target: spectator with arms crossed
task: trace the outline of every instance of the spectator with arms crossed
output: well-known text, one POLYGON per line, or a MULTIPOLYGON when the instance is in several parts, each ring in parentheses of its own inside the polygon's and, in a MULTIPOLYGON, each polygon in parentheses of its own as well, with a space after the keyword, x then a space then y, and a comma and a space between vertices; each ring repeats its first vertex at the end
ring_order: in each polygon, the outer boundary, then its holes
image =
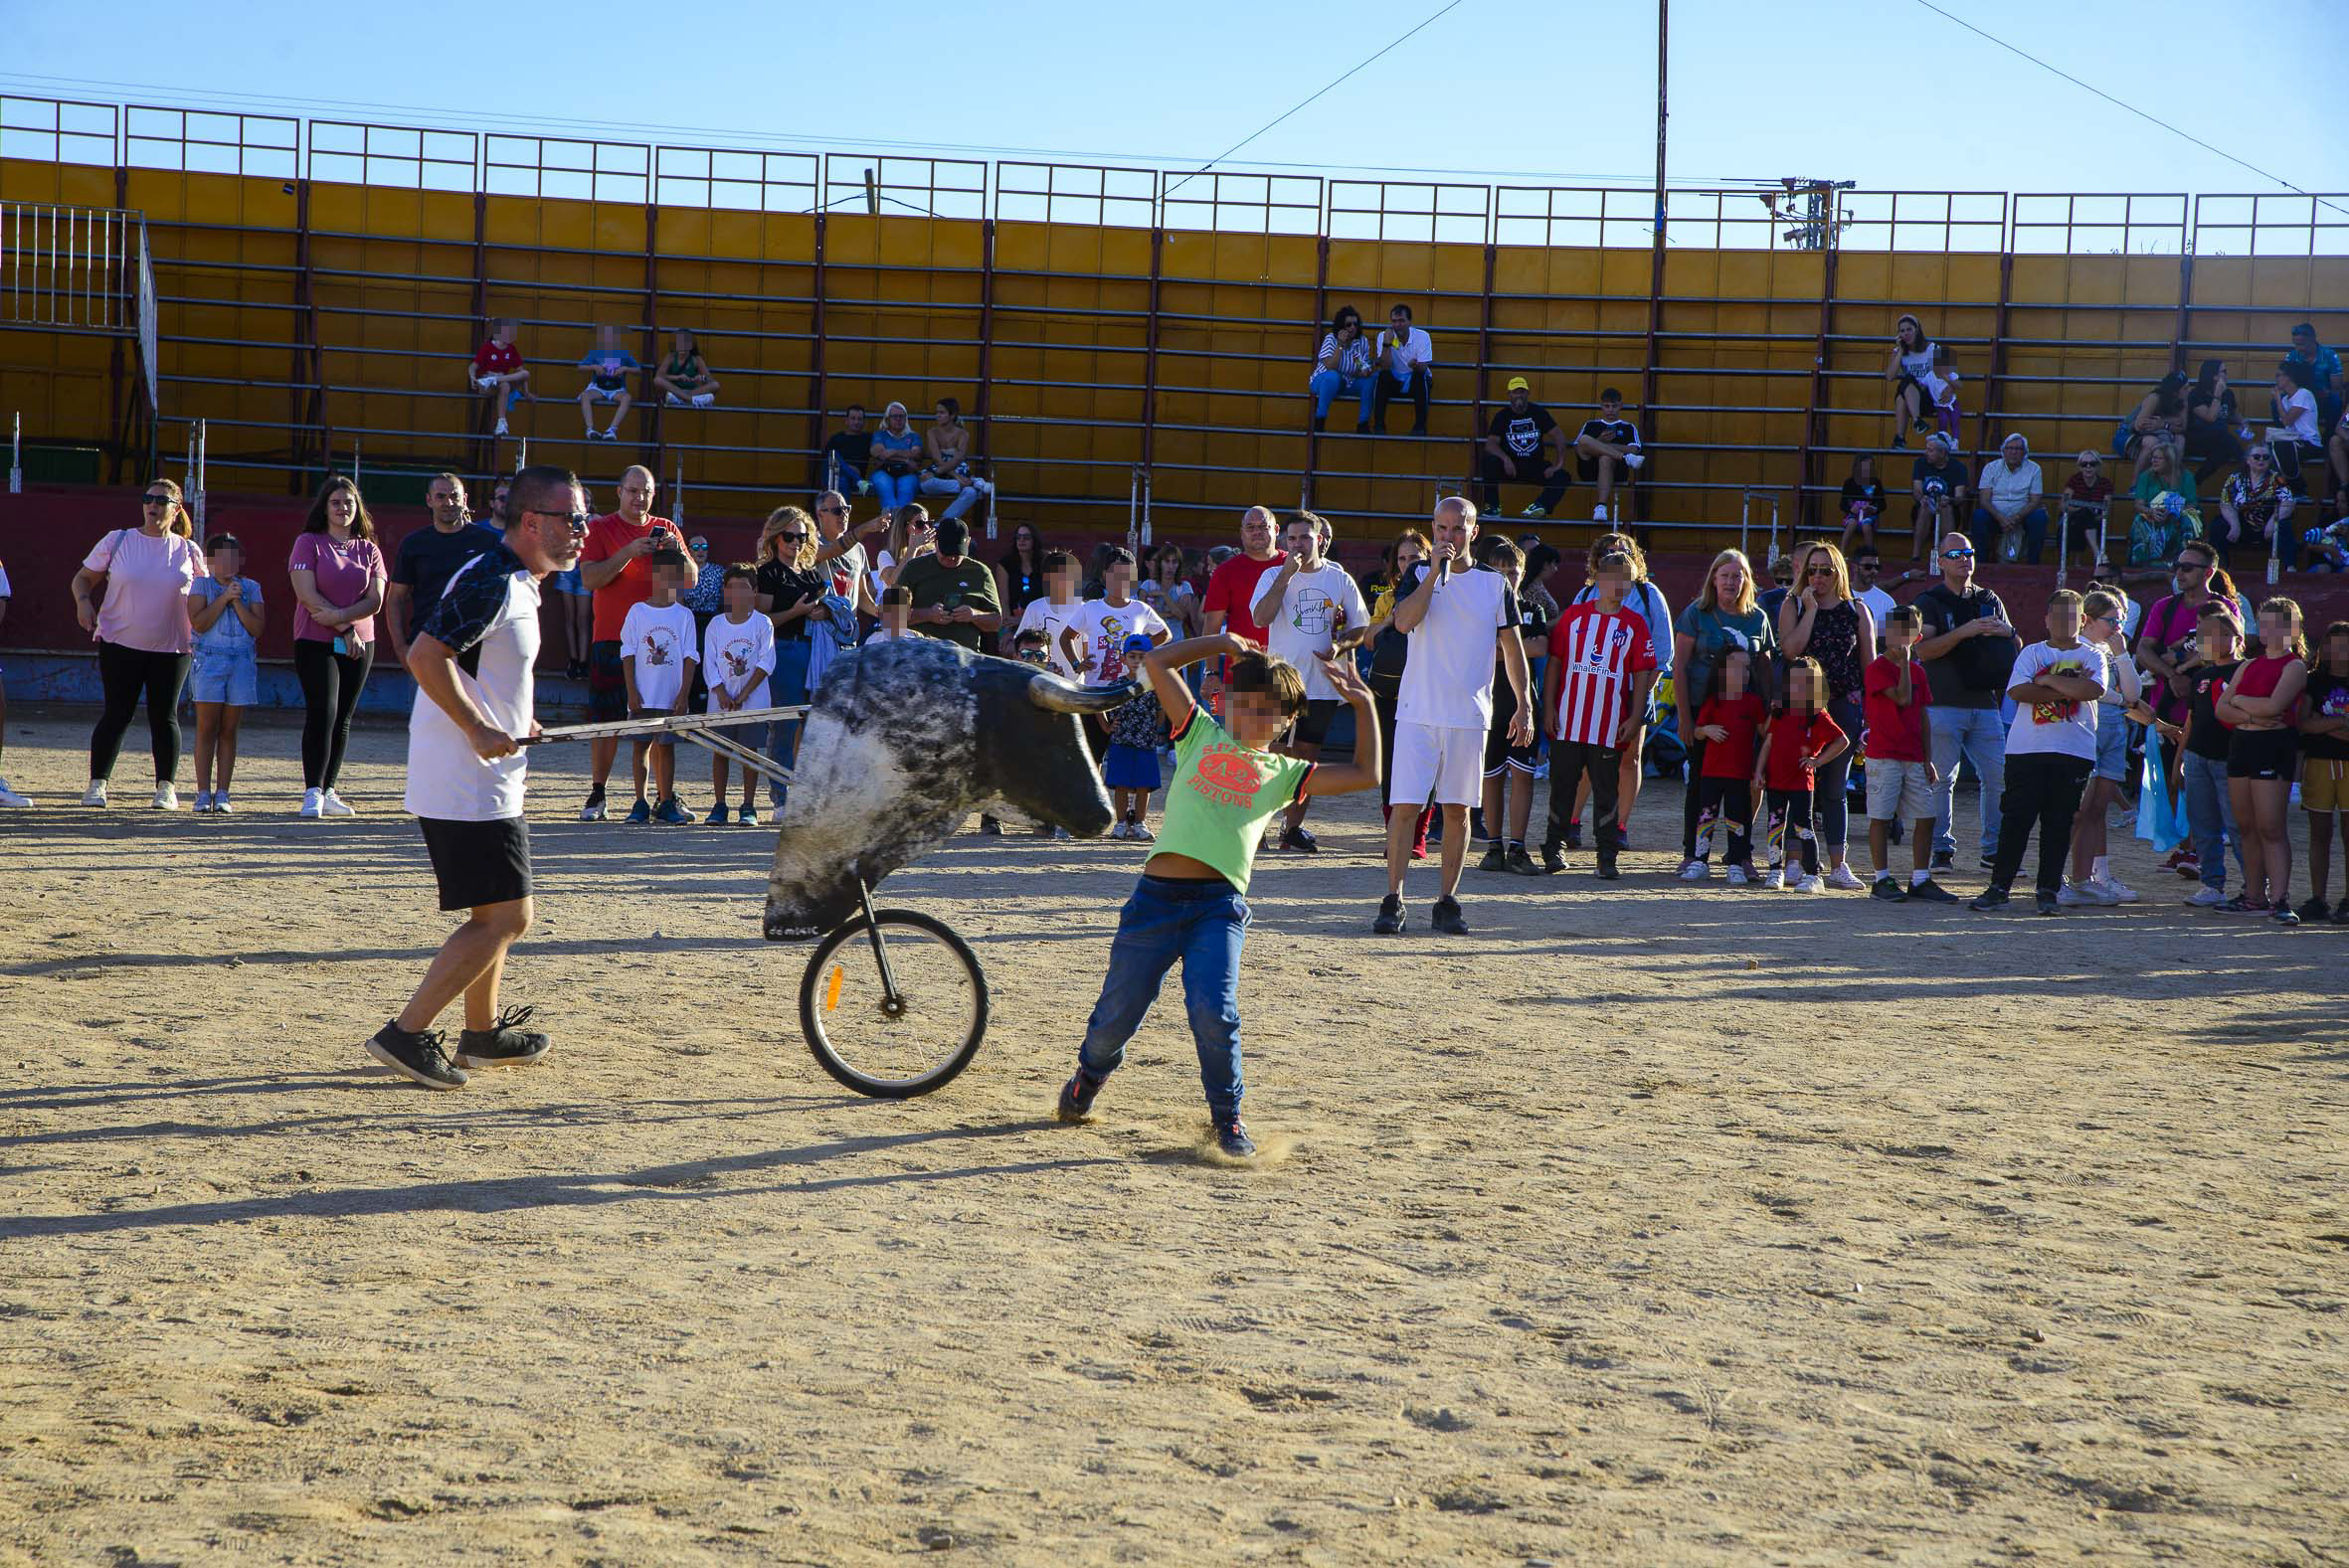
MULTIPOLYGON (((1269 634, 1266 628, 1254 619, 1253 609, 1264 576, 1284 563, 1286 556, 1275 548, 1276 522, 1271 509, 1252 505, 1243 515, 1240 525, 1240 551, 1219 563, 1211 574, 1200 606, 1203 634, 1209 637, 1227 630, 1261 647, 1269 634)), ((1218 710, 1221 686, 1218 674, 1211 669, 1202 683, 1202 695, 1212 713, 1218 710)))
POLYGON ((469 520, 464 486, 456 474, 444 472, 433 477, 425 499, 431 514, 431 527, 410 533, 400 544, 385 592, 385 638, 399 667, 406 668, 408 646, 424 616, 438 601, 451 578, 466 562, 495 545, 499 536, 469 520))

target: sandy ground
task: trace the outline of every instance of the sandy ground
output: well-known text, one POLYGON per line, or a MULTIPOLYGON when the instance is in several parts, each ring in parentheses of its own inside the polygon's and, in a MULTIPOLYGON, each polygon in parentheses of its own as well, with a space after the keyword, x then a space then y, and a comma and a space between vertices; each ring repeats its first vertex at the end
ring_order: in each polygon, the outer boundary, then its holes
MULTIPOLYGON (((401 734, 364 731, 347 784, 360 819, 297 821, 285 728, 254 733, 237 820, 57 804, 0 818, 0 1561, 35 1563, 357 1562, 869 1563, 935 1551, 992 1563, 2349 1562, 2348 935, 2189 912, 2132 840, 2120 865, 2149 903, 2052 921, 1669 883, 1669 788, 1650 792, 1624 883, 1468 877, 1476 938, 1372 940, 1371 810, 1356 799, 1321 813, 1328 853, 1261 867, 1244 988, 1256 1167, 1213 1164, 1179 1009, 1155 1016, 1090 1128, 1049 1121, 1138 850, 966 837, 886 885, 887 901, 944 913, 978 942, 994 985, 996 1026, 974 1068, 942 1095, 901 1105, 845 1098, 810 1061, 793 1019, 803 954, 755 935, 770 833, 578 825, 580 753, 547 755, 535 814, 543 917, 508 973, 559 1036, 546 1064, 435 1097, 379 1074, 358 1052, 444 935, 415 828, 397 814, 401 734)), ((52 803, 79 790, 87 715, 16 714, 6 773, 52 803)))

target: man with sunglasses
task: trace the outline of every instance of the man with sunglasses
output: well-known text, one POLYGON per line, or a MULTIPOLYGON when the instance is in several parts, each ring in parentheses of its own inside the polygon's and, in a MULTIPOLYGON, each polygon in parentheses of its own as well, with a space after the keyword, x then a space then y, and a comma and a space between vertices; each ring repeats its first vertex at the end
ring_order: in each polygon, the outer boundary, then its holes
POLYGON ((1915 598, 1924 632, 1914 654, 1925 665, 1932 705, 1931 759, 1938 777, 1932 870, 1955 867, 1954 788, 1961 755, 1971 765, 1980 784, 1979 861, 1985 869, 1993 865, 2001 827, 2007 730, 2000 706, 2021 643, 2001 599, 1992 591, 1973 582, 1977 556, 1966 535, 1952 530, 1941 537, 1937 556, 1942 580, 1915 598))
POLYGON ((2100 574, 2105 567, 2096 545, 2107 525, 2114 486, 2102 472, 2102 455, 2093 449, 2083 449, 2076 460, 2076 472, 2065 481, 2063 500, 2063 526, 2072 541, 2070 548, 2093 563, 2100 574))
POLYGON ((887 530, 891 521, 886 511, 875 515, 853 531, 848 528, 850 505, 843 492, 827 490, 816 497, 813 508, 817 534, 816 565, 829 575, 832 593, 850 601, 862 612, 878 619, 878 608, 871 596, 868 556, 861 539, 887 530))
MULTIPOLYGON (((620 477, 618 510, 593 520, 578 559, 581 581, 593 597, 593 628, 588 671, 590 720, 608 723, 628 718, 627 688, 621 666, 623 627, 630 610, 649 597, 653 584, 643 559, 659 549, 677 549, 680 543, 670 520, 650 514, 657 483, 649 469, 634 464, 620 477)), ((607 737, 590 742, 591 788, 579 814, 582 821, 606 820, 606 784, 620 748, 617 737, 607 737)))
POLYGON ((575 563, 588 527, 585 499, 572 472, 557 466, 532 466, 513 476, 510 524, 502 541, 458 567, 418 627, 407 662, 419 690, 411 716, 405 805, 419 820, 445 912, 465 911, 468 919, 443 945, 411 998, 363 1047, 377 1061, 428 1089, 452 1090, 467 1083, 467 1069, 527 1065, 545 1054, 547 1035, 525 1028, 533 1008, 499 1009, 498 992, 506 953, 532 924, 534 887, 524 801, 526 764, 520 743, 535 734, 533 668, 540 646, 538 618, 542 579, 575 563), (435 1020, 461 996, 464 1022, 455 1053, 447 1053, 435 1020))

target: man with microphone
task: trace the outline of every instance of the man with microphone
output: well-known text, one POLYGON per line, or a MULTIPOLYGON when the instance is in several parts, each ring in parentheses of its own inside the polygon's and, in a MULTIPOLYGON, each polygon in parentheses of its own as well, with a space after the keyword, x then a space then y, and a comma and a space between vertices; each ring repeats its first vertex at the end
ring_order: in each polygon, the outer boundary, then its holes
POLYGON ((1432 565, 1394 604, 1392 624, 1411 640, 1397 705, 1387 851, 1388 890, 1373 924, 1373 932, 1387 936, 1404 931, 1408 912, 1400 896, 1419 808, 1431 799, 1444 813, 1440 893, 1431 921, 1437 932, 1464 936, 1469 930, 1456 897, 1468 840, 1467 811, 1481 793, 1484 752, 1491 725, 1496 646, 1518 703, 1508 740, 1518 747, 1532 744, 1534 712, 1516 595, 1499 573, 1468 567, 1477 528, 1477 508, 1462 496, 1440 500, 1431 517, 1432 565))

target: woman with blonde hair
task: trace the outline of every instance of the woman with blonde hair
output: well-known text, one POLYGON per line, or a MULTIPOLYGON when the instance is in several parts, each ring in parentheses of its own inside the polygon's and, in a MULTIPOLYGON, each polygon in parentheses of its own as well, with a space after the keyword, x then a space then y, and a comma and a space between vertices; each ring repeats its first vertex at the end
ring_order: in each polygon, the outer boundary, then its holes
MULTIPOLYGON (((823 603, 829 580, 816 566, 817 538, 813 518, 799 506, 785 505, 773 509, 762 527, 754 570, 756 610, 768 616, 775 633, 775 663, 767 697, 768 706, 799 705, 807 700, 811 656, 810 619, 829 613, 823 603)), ((771 721, 766 736, 766 753, 787 769, 794 763, 801 725, 798 719, 771 721)), ((769 791, 774 810, 781 812, 788 794, 782 783, 772 781, 769 791)))
POLYGON ((1722 661, 1733 648, 1749 653, 1758 672, 1763 656, 1776 648, 1777 638, 1768 615, 1756 605, 1753 570, 1740 550, 1726 548, 1712 561, 1698 599, 1683 610, 1674 624, 1672 668, 1676 671, 1674 700, 1678 733, 1688 757, 1683 817, 1684 861, 1679 874, 1684 881, 1704 881, 1712 875, 1709 854, 1700 856, 1697 840, 1700 801, 1697 782, 1702 776, 1705 741, 1698 735, 1695 715, 1709 695, 1722 661))
MULTIPOLYGON (((1779 607, 1778 638, 1787 657, 1815 659, 1825 676, 1825 711, 1845 736, 1862 736, 1864 675, 1877 653, 1877 632, 1870 610, 1852 597, 1847 564, 1838 546, 1822 540, 1797 545, 1793 552, 1797 582, 1779 607)), ((1861 891, 1865 886, 1847 864, 1849 814, 1847 790, 1853 748, 1823 761, 1815 773, 1816 834, 1829 863, 1824 885, 1840 890, 1861 891)))
POLYGON ((142 694, 146 702, 155 777, 154 807, 177 810, 175 779, 182 739, 176 710, 191 667, 193 637, 188 597, 209 569, 194 542, 178 484, 159 478, 145 486, 141 526, 116 529, 94 545, 71 583, 79 622, 95 640, 104 707, 90 739, 90 778, 83 804, 105 806, 108 779, 142 694))

